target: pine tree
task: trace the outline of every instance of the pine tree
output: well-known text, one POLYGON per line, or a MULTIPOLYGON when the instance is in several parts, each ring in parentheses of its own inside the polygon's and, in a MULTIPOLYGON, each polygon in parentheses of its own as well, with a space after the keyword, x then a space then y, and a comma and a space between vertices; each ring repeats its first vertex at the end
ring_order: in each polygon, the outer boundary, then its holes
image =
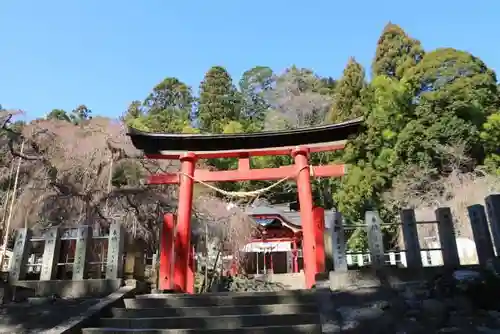
POLYGON ((204 132, 215 133, 221 133, 226 125, 230 122, 239 120, 240 110, 240 98, 238 93, 232 82, 232 80, 225 68, 218 66, 214 66, 206 73, 205 77, 200 86, 200 92, 198 108, 196 114, 200 130, 204 132))
POLYGON ((334 92, 334 100, 327 118, 330 123, 337 123, 358 117, 363 114, 362 109, 361 97, 363 89, 366 87, 365 76, 365 72, 361 64, 360 64, 351 56, 343 72, 343 76, 337 83, 334 92))
POLYGON ((385 27, 378 41, 375 58, 372 64, 372 71, 373 77, 380 75, 385 75, 400 80, 406 71, 420 62, 425 53, 419 41, 410 37, 402 28, 395 24, 389 22, 385 27))

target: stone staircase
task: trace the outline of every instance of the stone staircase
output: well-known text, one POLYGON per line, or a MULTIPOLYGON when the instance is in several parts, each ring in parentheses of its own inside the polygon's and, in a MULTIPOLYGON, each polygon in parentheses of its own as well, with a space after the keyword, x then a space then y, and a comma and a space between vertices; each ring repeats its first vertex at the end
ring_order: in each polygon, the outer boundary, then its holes
POLYGON ((249 334, 321 334, 321 328, 319 312, 317 305, 315 292, 306 290, 288 290, 277 292, 214 293, 195 295, 173 294, 160 294, 138 295, 134 298, 124 299, 124 307, 112 309, 110 316, 101 318, 96 328, 86 328, 81 331, 85 334, 138 333, 145 334, 209 334, 222 333, 249 334))

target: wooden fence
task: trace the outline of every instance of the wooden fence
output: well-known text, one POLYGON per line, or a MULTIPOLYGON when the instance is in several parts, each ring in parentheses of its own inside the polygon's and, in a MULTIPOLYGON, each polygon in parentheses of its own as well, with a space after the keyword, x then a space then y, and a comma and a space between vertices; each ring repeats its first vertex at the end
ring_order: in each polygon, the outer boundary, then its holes
MULTIPOLYGON (((90 272, 98 273, 91 278, 100 278, 115 279, 124 277, 124 271, 142 272, 141 276, 148 276, 145 272, 147 257, 143 251, 126 254, 124 248, 126 236, 122 226, 117 222, 110 226, 108 235, 93 236, 91 226, 80 226, 72 228, 49 228, 41 237, 33 237, 33 231, 25 228, 17 229, 9 270, 9 280, 13 281, 29 279, 49 280, 60 279, 82 280, 91 277, 90 272), (38 248, 38 255, 32 252, 36 243, 44 245, 38 248), (64 277, 66 267, 70 267, 68 271, 70 277, 64 277), (99 251, 95 250, 96 245, 101 245, 99 251), (103 255, 96 258, 95 253, 103 255), (68 243, 72 250, 68 252, 68 243)), ((344 226, 341 216, 337 214, 330 232, 331 237, 332 261, 335 270, 345 270, 354 265, 360 266, 369 265, 379 267, 389 264, 410 268, 417 268, 438 264, 429 263, 427 255, 431 252, 438 252, 442 254, 443 265, 454 267, 459 266, 460 262, 451 210, 447 208, 440 208, 435 211, 435 221, 417 222, 413 210, 406 209, 401 211, 400 222, 405 248, 396 252, 386 251, 384 247, 382 227, 387 224, 382 223, 378 213, 373 211, 366 212, 364 227, 367 233, 369 249, 367 254, 360 253, 354 254, 346 252, 345 229, 355 226, 344 226), (441 248, 424 249, 420 247, 417 229, 417 224, 436 224, 441 248)), ((500 251, 500 194, 493 194, 485 199, 486 206, 478 204, 469 207, 468 211, 479 263, 483 265, 491 258, 495 257, 495 249, 500 251)))

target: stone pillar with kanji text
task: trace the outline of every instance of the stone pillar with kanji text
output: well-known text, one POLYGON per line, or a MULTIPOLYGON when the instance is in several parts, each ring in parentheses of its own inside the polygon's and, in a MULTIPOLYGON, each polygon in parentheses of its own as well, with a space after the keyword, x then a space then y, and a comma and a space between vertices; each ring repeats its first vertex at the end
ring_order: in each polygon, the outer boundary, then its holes
POLYGON ((27 228, 21 228, 16 230, 16 234, 15 241, 13 249, 13 257, 9 270, 9 282, 13 283, 20 280, 24 280, 26 275, 27 270, 27 266, 30 253, 31 247, 32 230, 27 228))
POLYGON ((115 279, 122 278, 123 270, 123 251, 125 239, 125 233, 123 228, 120 223, 112 223, 109 230, 108 247, 107 257, 106 272, 106 279, 115 279))
POLYGON ((346 271, 348 268, 346 252, 346 248, 345 235, 342 215, 338 212, 334 212, 333 220, 331 228, 332 248, 333 265, 335 271, 346 271))
POLYGON ((45 232, 45 242, 43 255, 42 260, 42 267, 40 275, 40 280, 44 281, 47 280, 52 280, 56 278, 57 271, 61 245, 60 239, 61 235, 61 230, 57 227, 52 227, 45 232))
POLYGON ((77 237, 75 249, 75 256, 73 266, 73 271, 72 280, 81 280, 85 279, 87 275, 89 258, 90 254, 90 250, 92 239, 92 226, 79 226, 77 232, 77 237))
POLYGON ((379 214, 375 211, 367 211, 365 214, 366 227, 367 231, 368 243, 371 259, 372 267, 375 269, 380 269, 384 266, 385 262, 384 247, 383 240, 383 236, 381 228, 381 220, 379 214))

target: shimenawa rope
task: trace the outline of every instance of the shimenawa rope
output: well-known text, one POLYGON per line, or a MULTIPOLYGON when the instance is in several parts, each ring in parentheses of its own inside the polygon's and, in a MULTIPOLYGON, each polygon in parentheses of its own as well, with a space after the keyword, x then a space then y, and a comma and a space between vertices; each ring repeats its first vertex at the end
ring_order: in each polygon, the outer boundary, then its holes
MULTIPOLYGON (((257 197, 264 193, 265 193, 271 190, 286 181, 296 176, 296 175, 288 176, 279 180, 267 187, 251 191, 226 191, 210 184, 206 182, 199 180, 194 177, 182 172, 178 172, 179 175, 183 175, 191 179, 195 182, 203 185, 225 196, 230 197, 246 198, 249 197, 257 197)), ((305 166, 297 171, 297 175, 305 168, 309 168, 310 172, 310 176, 313 177, 314 173, 313 166, 305 166)))

